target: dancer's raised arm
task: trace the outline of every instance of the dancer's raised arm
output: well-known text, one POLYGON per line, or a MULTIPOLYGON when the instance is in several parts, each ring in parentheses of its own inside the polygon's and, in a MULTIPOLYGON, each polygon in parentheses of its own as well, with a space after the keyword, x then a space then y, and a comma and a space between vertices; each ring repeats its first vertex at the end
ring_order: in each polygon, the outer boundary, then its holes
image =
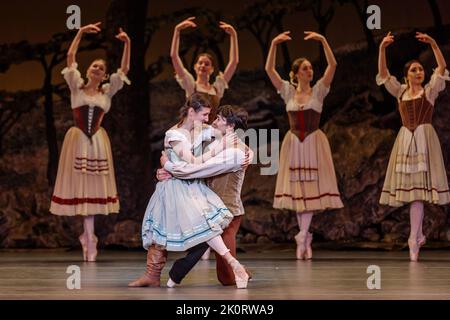
POLYGON ((436 73, 443 76, 446 68, 446 63, 443 55, 435 40, 431 37, 428 35, 424 33, 416 32, 416 38, 421 42, 425 43, 430 44, 430 45, 432 49, 438 66, 437 67, 435 71, 436 73))
POLYGON ((383 79, 387 78, 389 74, 389 72, 386 61, 386 54, 385 50, 388 46, 394 42, 394 36, 392 36, 390 31, 383 39, 381 43, 380 42, 379 53, 378 65, 379 75, 381 79, 383 79))
POLYGON ((184 67, 181 59, 179 56, 179 52, 180 34, 181 30, 192 27, 194 29, 197 25, 193 21, 196 17, 191 17, 187 19, 176 25, 173 36, 172 41, 170 54, 173 66, 177 75, 182 76, 184 72, 184 67))
POLYGON ((81 27, 77 33, 70 46, 67 55, 67 66, 70 67, 75 61, 76 63, 76 55, 82 35, 85 33, 97 33, 101 31, 102 30, 98 27, 101 23, 102 22, 98 22, 94 24, 91 24, 81 27))
POLYGON ((325 55, 328 64, 323 76, 322 79, 323 84, 327 87, 330 86, 333 79, 337 64, 336 60, 332 51, 325 37, 322 35, 315 32, 305 31, 306 36, 305 36, 304 40, 315 40, 321 42, 325 55))
POLYGON ((224 72, 224 77, 227 83, 230 81, 236 69, 237 65, 239 61, 239 55, 238 44, 237 33, 233 26, 222 21, 220 21, 220 26, 226 33, 230 35, 230 42, 229 61, 227 66, 224 72))
POLYGON ((272 83, 277 90, 281 90, 282 80, 275 67, 276 65, 276 50, 278 44, 293 39, 289 36, 290 30, 282 33, 277 36, 272 40, 267 59, 265 69, 272 83))
POLYGON ((130 45, 131 41, 127 34, 124 32, 122 28, 119 28, 119 34, 116 35, 116 38, 123 42, 124 42, 124 46, 122 58, 121 63, 121 70, 125 75, 128 73, 130 66, 130 59, 131 47, 130 45))

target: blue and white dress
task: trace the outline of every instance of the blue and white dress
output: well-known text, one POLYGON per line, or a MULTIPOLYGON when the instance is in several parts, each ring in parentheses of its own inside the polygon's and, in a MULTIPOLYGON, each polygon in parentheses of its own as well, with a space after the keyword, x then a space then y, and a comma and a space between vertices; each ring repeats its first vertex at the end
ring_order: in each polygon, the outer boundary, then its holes
MULTIPOLYGON (((162 246, 169 251, 184 251, 200 243, 205 242, 221 234, 234 217, 220 198, 201 179, 183 180, 172 177, 167 180, 158 182, 155 190, 149 202, 144 216, 142 228, 142 239, 145 250, 153 244, 162 246)), ((166 132, 164 143, 165 151, 170 161, 177 165, 186 162, 178 156, 169 143, 176 141, 187 144, 195 156, 199 155, 202 151, 202 141, 211 140, 212 129, 208 125, 193 143, 178 129, 171 129, 166 132)))

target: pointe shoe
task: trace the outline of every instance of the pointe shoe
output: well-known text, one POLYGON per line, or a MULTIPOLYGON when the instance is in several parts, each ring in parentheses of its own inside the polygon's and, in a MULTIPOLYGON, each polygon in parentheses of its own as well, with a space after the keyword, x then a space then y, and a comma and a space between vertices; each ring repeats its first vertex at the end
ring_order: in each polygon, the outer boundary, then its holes
POLYGON ((210 256, 210 252, 211 250, 209 247, 206 252, 205 250, 205 253, 202 255, 201 260, 209 260, 210 256))
POLYGON ((249 275, 246 270, 244 266, 239 263, 234 257, 230 256, 229 260, 228 261, 230 265, 232 268, 235 278, 236 287, 239 289, 243 289, 247 288, 248 283, 249 279, 249 275))
POLYGON ((307 233, 305 233, 299 232, 295 237, 295 238, 297 245, 296 254, 296 258, 299 260, 304 260, 305 258, 306 248, 305 244, 306 244, 307 233))
POLYGON ((425 245, 426 241, 426 239, 425 234, 424 236, 423 234, 419 236, 417 241, 420 248, 421 247, 424 245, 425 245))
POLYGON ((313 255, 312 250, 311 243, 313 238, 312 233, 308 232, 306 239, 306 251, 304 256, 306 260, 311 260, 313 255))
POLYGON ((97 244, 98 240, 96 236, 93 236, 92 238, 88 240, 87 249, 87 261, 90 262, 95 262, 98 253, 97 248, 97 244))
POLYGON ((82 247, 83 259, 83 261, 87 261, 88 259, 87 254, 88 256, 87 245, 87 241, 84 235, 85 234, 83 234, 79 236, 79 240, 82 247))
POLYGON ((410 260, 413 262, 417 262, 418 260, 419 250, 419 246, 417 240, 412 238, 409 238, 408 240, 409 252, 410 256, 410 260))

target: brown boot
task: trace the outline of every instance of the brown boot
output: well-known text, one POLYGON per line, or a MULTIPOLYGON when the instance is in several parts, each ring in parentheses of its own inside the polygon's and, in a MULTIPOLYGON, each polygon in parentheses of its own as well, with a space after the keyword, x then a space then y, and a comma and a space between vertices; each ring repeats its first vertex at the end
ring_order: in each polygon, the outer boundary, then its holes
POLYGON ((160 280, 161 272, 167 260, 167 250, 157 248, 155 245, 149 247, 147 254, 147 267, 145 272, 143 276, 136 280, 128 284, 129 287, 149 287, 147 286, 156 287, 160 287, 160 280))

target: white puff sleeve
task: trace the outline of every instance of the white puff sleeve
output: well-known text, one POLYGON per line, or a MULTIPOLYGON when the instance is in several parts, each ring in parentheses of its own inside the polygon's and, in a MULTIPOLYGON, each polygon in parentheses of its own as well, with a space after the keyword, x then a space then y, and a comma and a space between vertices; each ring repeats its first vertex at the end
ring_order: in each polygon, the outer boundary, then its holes
POLYGON ((103 85, 103 89, 110 98, 115 94, 121 89, 123 88, 123 84, 125 83, 129 85, 132 83, 120 68, 116 72, 111 75, 109 83, 103 85))
POLYGON ((286 80, 282 80, 281 86, 279 90, 277 91, 283 99, 286 104, 293 98, 295 93, 295 89, 294 86, 287 81, 286 80))
POLYGON ((75 61, 69 66, 65 67, 61 72, 71 91, 77 91, 84 83, 84 82, 78 69, 78 65, 75 61))
POLYGON ((312 94, 318 102, 323 103, 323 102, 325 98, 328 94, 330 90, 330 87, 328 87, 324 84, 322 79, 319 79, 313 87, 312 90, 312 94))
POLYGON ((195 80, 191 74, 184 68, 183 69, 183 74, 179 75, 175 73, 175 78, 178 83, 185 92, 186 97, 188 97, 195 92, 195 80))
POLYGON ((387 77, 386 78, 382 78, 378 73, 376 77, 376 82, 378 86, 384 85, 387 90, 390 94, 398 99, 406 88, 406 85, 401 85, 399 81, 393 76, 388 73, 387 77))
POLYGON ((215 87, 217 94, 218 97, 221 98, 223 97, 224 93, 225 90, 229 88, 228 85, 227 81, 226 81, 222 72, 219 72, 221 73, 217 76, 213 85, 215 87))
POLYGON ((425 93, 428 100, 434 105, 434 103, 440 92, 444 90, 446 85, 444 81, 450 81, 449 71, 446 69, 443 75, 438 74, 435 70, 430 80, 424 89, 425 89, 425 93))

